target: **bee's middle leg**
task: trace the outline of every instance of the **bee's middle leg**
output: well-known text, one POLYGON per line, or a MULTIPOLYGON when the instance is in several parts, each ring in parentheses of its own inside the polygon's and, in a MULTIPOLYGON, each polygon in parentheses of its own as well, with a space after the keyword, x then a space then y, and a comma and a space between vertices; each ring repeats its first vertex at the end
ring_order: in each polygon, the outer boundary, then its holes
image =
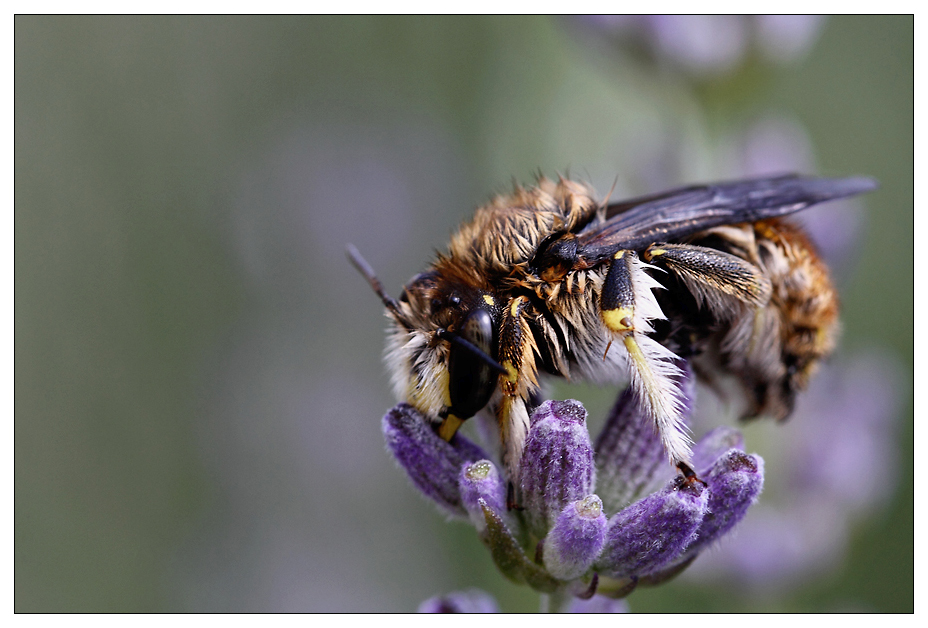
POLYGON ((677 356, 647 335, 653 330, 648 320, 664 317, 650 289, 659 285, 645 271, 635 252, 624 250, 615 253, 610 263, 600 295, 600 316, 605 327, 621 340, 628 357, 631 383, 642 407, 655 424, 666 452, 674 464, 688 462, 691 457, 691 444, 683 419, 684 400, 680 387, 681 371, 676 365, 677 356))

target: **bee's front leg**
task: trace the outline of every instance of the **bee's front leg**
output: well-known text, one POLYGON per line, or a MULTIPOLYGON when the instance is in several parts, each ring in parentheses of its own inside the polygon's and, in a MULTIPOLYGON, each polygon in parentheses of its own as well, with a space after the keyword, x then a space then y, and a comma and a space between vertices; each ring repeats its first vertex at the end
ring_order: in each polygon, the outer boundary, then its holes
POLYGON ((526 296, 518 296, 511 299, 502 317, 499 338, 499 356, 506 373, 499 376, 501 398, 497 407, 497 415, 503 448, 503 458, 506 465, 510 481, 517 484, 522 452, 529 428, 529 417, 526 401, 538 385, 534 356, 536 352, 535 341, 525 316, 525 311, 530 305, 526 296))
POLYGON ((655 423, 665 450, 674 464, 687 463, 691 457, 691 443, 683 418, 683 396, 680 390, 681 371, 675 363, 678 358, 675 354, 647 335, 654 330, 648 320, 664 317, 651 291, 661 285, 644 271, 645 266, 634 251, 620 250, 614 254, 609 266, 600 295, 600 316, 603 323, 622 343, 627 353, 631 384, 643 409, 655 423))

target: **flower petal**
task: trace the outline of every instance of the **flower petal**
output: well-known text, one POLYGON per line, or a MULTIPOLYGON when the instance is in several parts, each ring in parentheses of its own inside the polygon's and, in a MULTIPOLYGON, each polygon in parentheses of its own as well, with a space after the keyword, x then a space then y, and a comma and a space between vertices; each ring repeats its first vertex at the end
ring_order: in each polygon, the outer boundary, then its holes
POLYGON ((705 434, 694 447, 693 456, 693 467, 700 476, 708 474, 713 465, 725 454, 732 449, 743 450, 744 440, 741 432, 734 428, 727 426, 719 426, 705 434))
POLYGON ((667 466, 666 457, 658 434, 651 419, 642 411, 631 388, 627 388, 619 397, 596 441, 597 490, 608 512, 616 512, 638 496, 659 470, 667 466))
POLYGON ((599 595, 595 595, 591 599, 585 600, 577 598, 573 598, 567 607, 566 613, 594 613, 598 614, 611 613, 628 613, 630 609, 626 601, 618 599, 612 599, 599 595))

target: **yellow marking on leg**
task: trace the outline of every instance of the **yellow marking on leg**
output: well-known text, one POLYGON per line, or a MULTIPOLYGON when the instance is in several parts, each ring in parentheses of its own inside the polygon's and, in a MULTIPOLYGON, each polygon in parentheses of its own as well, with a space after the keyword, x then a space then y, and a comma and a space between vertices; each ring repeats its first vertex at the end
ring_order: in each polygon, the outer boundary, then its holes
POLYGON ((452 414, 449 414, 444 420, 438 429, 438 433, 441 438, 446 441, 450 441, 455 434, 464 422, 465 421, 452 414))
POLYGON ((647 362, 637 342, 631 334, 624 337, 623 342, 632 359, 639 368, 639 371, 647 369, 647 362))
POLYGON ((618 332, 625 332, 634 330, 632 321, 633 311, 631 308, 620 307, 615 309, 602 311, 601 316, 605 324, 611 331, 618 332))
POLYGON ((518 318, 519 314, 518 310, 520 306, 525 299, 525 296, 520 296, 512 299, 510 307, 510 316, 513 318, 518 318))
POLYGON ((507 360, 503 361, 502 365, 506 370, 506 380, 512 383, 516 383, 518 380, 518 370, 514 366, 511 360, 507 360))

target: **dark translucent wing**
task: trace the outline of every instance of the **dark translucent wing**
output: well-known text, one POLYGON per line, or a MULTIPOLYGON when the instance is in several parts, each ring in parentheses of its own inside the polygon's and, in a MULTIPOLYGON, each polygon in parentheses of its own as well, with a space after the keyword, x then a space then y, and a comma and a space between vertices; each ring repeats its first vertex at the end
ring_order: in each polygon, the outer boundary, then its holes
POLYGON ((665 242, 720 225, 749 222, 786 215, 819 203, 871 191, 878 186, 875 180, 863 177, 835 179, 813 178, 789 175, 773 178, 763 178, 689 187, 609 205, 606 209, 607 220, 584 231, 577 238, 578 250, 587 258, 603 256, 620 249, 640 249, 656 242, 665 242))

